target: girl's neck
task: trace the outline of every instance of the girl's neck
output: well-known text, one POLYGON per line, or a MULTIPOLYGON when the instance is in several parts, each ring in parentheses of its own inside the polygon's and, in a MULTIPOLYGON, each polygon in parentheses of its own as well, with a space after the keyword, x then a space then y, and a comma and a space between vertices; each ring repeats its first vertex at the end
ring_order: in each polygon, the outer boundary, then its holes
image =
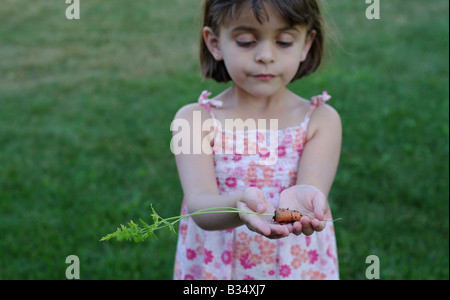
POLYGON ((225 92, 223 96, 230 101, 237 110, 242 111, 250 111, 256 114, 261 115, 266 115, 279 110, 285 107, 287 98, 289 98, 290 91, 284 87, 274 94, 269 96, 262 96, 260 97, 249 94, 244 90, 235 85, 234 85, 225 92))

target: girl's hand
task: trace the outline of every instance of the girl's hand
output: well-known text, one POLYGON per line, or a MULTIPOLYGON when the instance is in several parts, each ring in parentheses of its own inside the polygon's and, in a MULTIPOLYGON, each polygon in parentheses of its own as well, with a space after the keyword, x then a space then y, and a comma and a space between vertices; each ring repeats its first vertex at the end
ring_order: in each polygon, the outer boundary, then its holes
POLYGON ((299 221, 288 227, 291 232, 297 235, 304 234, 309 236, 316 232, 320 232, 325 228, 326 222, 323 221, 328 208, 326 196, 318 189, 313 186, 307 185, 297 185, 283 191, 280 196, 279 207, 293 209, 311 217, 312 218, 304 217, 299 221))
MULTIPOLYGON (((277 224, 275 224, 270 216, 261 216, 252 214, 240 213, 239 216, 242 221, 250 230, 258 233, 272 239, 279 239, 288 236, 290 233, 288 226, 277 224)), ((237 208, 258 213, 273 213, 275 209, 272 203, 266 199, 263 192, 257 188, 248 188, 244 193, 242 198, 237 202, 237 208)))

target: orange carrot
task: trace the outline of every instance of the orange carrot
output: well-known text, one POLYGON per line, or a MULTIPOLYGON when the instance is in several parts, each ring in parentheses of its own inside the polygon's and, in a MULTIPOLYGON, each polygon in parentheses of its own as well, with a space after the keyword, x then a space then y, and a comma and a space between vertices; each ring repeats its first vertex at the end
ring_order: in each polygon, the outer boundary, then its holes
MULTIPOLYGON (((278 223, 283 224, 294 223, 300 221, 302 217, 306 216, 308 218, 312 220, 315 219, 305 214, 303 214, 295 210, 286 209, 282 208, 278 208, 274 213, 274 215, 273 220, 278 223)), ((333 220, 323 220, 326 222, 333 222, 341 220, 341 218, 333 220)))
POLYGON ((277 222, 281 224, 284 224, 298 222, 303 216, 307 216, 308 218, 313 219, 312 218, 295 210, 286 209, 282 208, 280 208, 275 211, 274 217, 273 219, 277 222))

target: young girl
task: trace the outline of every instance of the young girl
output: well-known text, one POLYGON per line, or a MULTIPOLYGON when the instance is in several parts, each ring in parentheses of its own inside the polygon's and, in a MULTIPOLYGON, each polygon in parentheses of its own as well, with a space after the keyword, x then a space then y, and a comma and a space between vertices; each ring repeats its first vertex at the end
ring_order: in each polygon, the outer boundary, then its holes
POLYGON ((269 217, 245 213, 200 215, 183 220, 180 225, 174 279, 338 279, 338 263, 333 223, 325 221, 332 219, 327 199, 338 165, 341 143, 341 122, 336 110, 323 103, 331 98, 325 93, 308 101, 289 91, 286 85, 315 71, 320 64, 323 52, 323 29, 321 12, 316 0, 204 0, 204 21, 201 46, 201 59, 203 75, 219 82, 232 82, 232 86, 213 99, 208 99, 209 94, 202 94, 199 103, 186 106, 179 111, 175 119, 186 121, 190 126, 190 141, 211 141, 201 153, 175 155, 185 198, 182 205, 182 214, 207 208, 234 207, 260 213, 272 213, 277 207, 297 210, 309 216, 293 224, 278 224, 269 217), (256 120, 277 120, 277 128, 251 128, 243 131, 235 130, 231 135, 228 128, 222 129, 221 124, 226 124, 227 120, 256 120), (249 150, 266 144, 269 135, 278 137, 278 146, 269 153, 277 158, 270 163, 263 163, 268 151, 253 152, 249 150), (212 128, 197 133, 193 128, 212 119, 212 128), (256 145, 252 145, 249 136, 255 132, 257 137, 256 145), (244 153, 237 153, 237 144, 244 145, 244 153))

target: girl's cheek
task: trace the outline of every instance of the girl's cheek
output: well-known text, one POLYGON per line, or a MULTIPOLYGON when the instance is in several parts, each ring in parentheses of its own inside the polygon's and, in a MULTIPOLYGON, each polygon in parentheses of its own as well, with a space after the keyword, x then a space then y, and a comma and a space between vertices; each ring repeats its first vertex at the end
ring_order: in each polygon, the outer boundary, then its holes
POLYGON ((246 62, 238 59, 232 59, 228 60, 225 60, 225 64, 229 74, 233 77, 233 75, 236 76, 240 77, 242 75, 240 74, 245 74, 247 73, 246 62))

